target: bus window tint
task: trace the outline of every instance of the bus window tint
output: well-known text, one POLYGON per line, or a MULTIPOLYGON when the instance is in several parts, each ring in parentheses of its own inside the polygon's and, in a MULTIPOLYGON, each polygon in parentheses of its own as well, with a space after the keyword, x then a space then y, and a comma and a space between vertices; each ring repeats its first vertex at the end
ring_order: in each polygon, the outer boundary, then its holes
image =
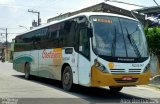
POLYGON ((44 49, 48 48, 48 42, 47 44, 48 39, 47 34, 48 28, 44 28, 40 29, 34 32, 33 43, 34 49, 44 49))
POLYGON ((59 30, 60 40, 61 46, 64 47, 73 47, 75 42, 75 38, 76 30, 75 28, 76 24, 74 21, 70 20, 71 21, 64 22, 64 27, 59 30))
POLYGON ((15 39, 15 45, 14 50, 15 52, 24 51, 28 51, 33 49, 33 43, 32 45, 33 37, 32 31, 31 33, 23 34, 25 35, 17 36, 15 39))

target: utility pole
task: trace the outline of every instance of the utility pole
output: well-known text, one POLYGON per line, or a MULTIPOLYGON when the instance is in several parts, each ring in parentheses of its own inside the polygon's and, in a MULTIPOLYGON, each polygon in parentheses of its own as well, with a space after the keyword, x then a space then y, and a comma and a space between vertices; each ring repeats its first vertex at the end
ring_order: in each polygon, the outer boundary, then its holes
POLYGON ((37 13, 38 15, 38 26, 40 26, 40 12, 35 11, 31 10, 28 9, 28 12, 37 13))

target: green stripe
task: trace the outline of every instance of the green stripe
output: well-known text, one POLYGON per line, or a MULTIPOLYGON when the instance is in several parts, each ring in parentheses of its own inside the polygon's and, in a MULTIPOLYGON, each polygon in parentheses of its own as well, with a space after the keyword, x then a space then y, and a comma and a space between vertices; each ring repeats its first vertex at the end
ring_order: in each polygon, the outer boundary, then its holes
POLYGON ((17 63, 30 62, 33 62, 33 59, 31 57, 27 56, 24 56, 20 57, 14 60, 14 61, 12 62, 17 63))

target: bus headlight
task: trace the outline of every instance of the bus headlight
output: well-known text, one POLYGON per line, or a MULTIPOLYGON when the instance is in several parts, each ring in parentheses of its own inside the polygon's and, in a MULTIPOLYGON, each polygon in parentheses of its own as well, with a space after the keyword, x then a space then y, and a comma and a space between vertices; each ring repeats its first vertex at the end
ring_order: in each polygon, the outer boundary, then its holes
POLYGON ((146 73, 150 68, 150 64, 148 64, 145 68, 143 72, 144 73, 146 73))
POLYGON ((105 66, 99 62, 97 61, 99 60, 95 59, 94 64, 95 67, 101 71, 105 73, 109 73, 108 72, 105 66))

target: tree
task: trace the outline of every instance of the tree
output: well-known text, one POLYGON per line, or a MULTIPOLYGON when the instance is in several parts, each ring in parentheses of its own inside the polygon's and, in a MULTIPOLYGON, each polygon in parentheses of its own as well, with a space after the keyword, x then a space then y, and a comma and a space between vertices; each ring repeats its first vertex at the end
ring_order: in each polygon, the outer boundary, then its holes
POLYGON ((145 28, 146 29, 144 29, 148 44, 149 53, 152 54, 156 55, 158 59, 159 65, 159 69, 160 67, 160 27, 156 26, 158 27, 149 28, 147 25, 145 28))

